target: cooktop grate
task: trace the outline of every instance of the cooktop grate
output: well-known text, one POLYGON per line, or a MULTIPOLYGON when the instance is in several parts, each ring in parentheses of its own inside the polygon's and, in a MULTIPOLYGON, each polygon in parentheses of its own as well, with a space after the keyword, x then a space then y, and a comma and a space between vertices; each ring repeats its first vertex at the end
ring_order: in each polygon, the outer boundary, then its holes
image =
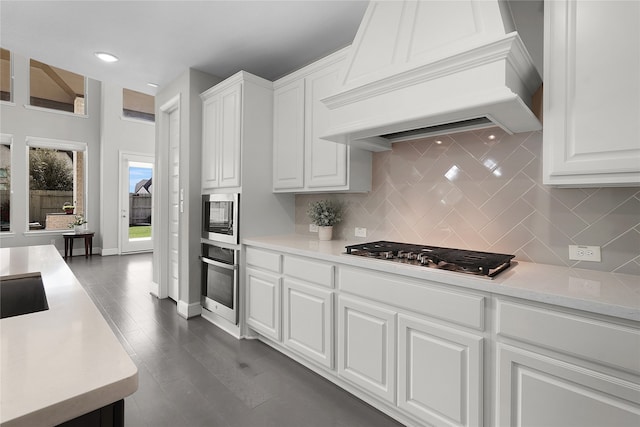
POLYGON ((347 254, 398 262, 427 267, 461 272, 470 274, 486 276, 491 278, 510 267, 513 255, 431 246, 383 241, 345 246, 347 254))

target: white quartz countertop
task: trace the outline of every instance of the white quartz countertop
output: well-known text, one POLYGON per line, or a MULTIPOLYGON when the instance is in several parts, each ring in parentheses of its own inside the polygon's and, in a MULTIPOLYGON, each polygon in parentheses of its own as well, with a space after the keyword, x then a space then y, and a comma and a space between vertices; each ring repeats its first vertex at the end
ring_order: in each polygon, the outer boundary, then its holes
POLYGON ((518 261, 509 269, 501 273, 493 279, 440 270, 408 265, 349 255, 345 254, 345 246, 363 242, 338 240, 322 241, 302 235, 293 234, 289 235, 248 238, 243 240, 243 244, 295 255, 312 257, 317 259, 400 275, 502 295, 509 296, 636 321, 640 321, 640 276, 619 274, 518 261))
POLYGON ((42 277, 49 306, 48 310, 7 318, 0 320, 1 351, 0 356, 0 422, 3 427, 16 426, 52 426, 115 402, 135 392, 138 386, 138 369, 111 330, 104 318, 53 245, 13 248, 0 248, 0 278, 40 272, 42 277))

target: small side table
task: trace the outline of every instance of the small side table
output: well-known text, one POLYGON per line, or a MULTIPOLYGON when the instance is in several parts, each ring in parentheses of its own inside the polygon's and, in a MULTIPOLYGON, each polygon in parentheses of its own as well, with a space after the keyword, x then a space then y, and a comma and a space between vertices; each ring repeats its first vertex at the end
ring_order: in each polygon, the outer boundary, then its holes
POLYGON ((73 240, 76 238, 84 238, 85 250, 85 259, 90 255, 92 256, 92 240, 95 232, 90 231, 86 230, 81 232, 75 232, 63 233, 64 240, 65 246, 65 251, 64 258, 66 261, 68 254, 73 257, 73 240))

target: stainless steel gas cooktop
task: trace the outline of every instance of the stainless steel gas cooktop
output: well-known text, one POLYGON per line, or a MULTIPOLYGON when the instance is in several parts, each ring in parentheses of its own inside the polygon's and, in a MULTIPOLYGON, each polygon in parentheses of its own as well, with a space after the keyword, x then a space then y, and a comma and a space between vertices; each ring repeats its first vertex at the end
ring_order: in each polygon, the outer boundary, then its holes
POLYGON ((382 241, 373 242, 346 246, 346 254, 408 264, 481 276, 492 278, 509 268, 514 255, 503 254, 430 246, 382 241))

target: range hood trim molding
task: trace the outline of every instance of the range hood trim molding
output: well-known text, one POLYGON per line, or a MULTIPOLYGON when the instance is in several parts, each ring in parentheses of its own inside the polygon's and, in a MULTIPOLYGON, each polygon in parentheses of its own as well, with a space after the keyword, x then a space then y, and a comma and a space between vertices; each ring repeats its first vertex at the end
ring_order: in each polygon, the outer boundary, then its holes
MULTIPOLYGON (((401 122, 391 121, 382 126, 378 117, 370 117, 365 120, 349 123, 343 126, 332 128, 332 133, 325 135, 321 138, 375 152, 392 150, 393 141, 380 136, 392 132, 432 127, 458 121, 470 120, 484 117, 491 121, 494 125, 479 126, 474 129, 485 128, 495 126, 499 127, 509 134, 517 133, 505 124, 500 111, 517 111, 521 122, 525 122, 529 130, 539 130, 543 127, 535 116, 524 103, 521 98, 506 89, 483 92, 482 97, 485 101, 474 105, 465 111, 456 108, 442 112, 437 116, 430 116, 426 118, 414 118, 401 122), (468 115, 461 114, 452 118, 452 114, 469 111, 468 115), (397 127, 399 123, 403 125, 401 129, 397 127)), ((437 131, 433 132, 426 131, 423 135, 402 141, 418 139, 446 134, 451 134, 473 129, 464 126, 459 129, 446 132, 437 131)), ((471 104, 463 102, 467 107, 471 104)))
POLYGON ((534 67, 533 62, 517 32, 512 32, 488 44, 483 45, 406 71, 389 75, 380 79, 357 87, 347 88, 336 94, 320 100, 331 110, 404 88, 495 62, 505 60, 531 93, 535 92, 542 82, 538 75, 530 71, 534 67))

